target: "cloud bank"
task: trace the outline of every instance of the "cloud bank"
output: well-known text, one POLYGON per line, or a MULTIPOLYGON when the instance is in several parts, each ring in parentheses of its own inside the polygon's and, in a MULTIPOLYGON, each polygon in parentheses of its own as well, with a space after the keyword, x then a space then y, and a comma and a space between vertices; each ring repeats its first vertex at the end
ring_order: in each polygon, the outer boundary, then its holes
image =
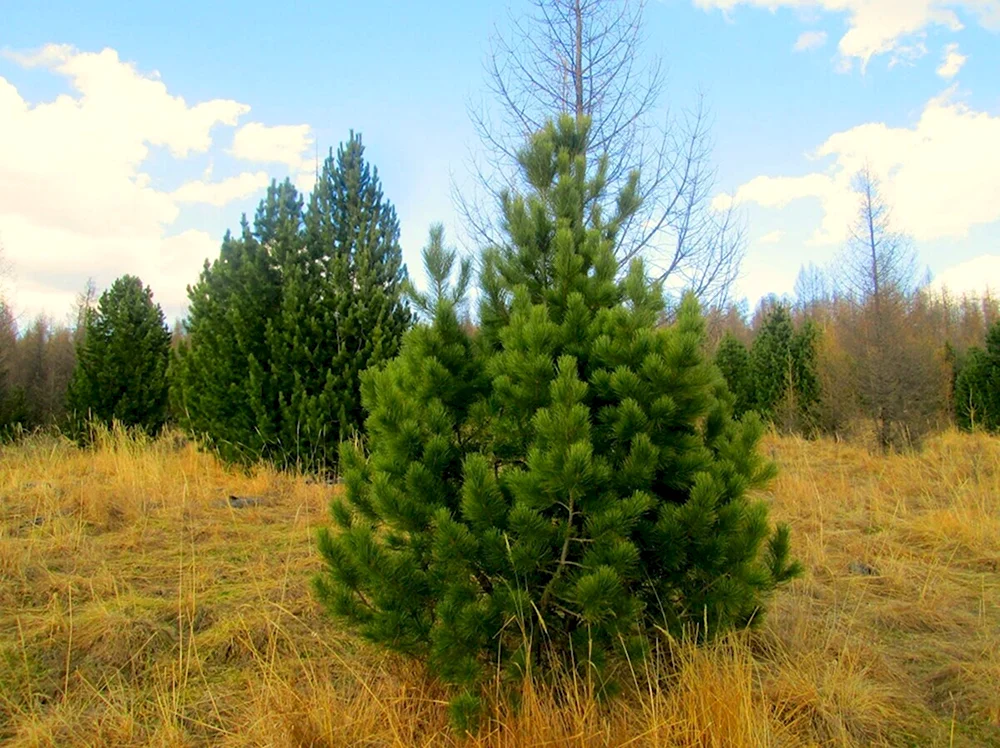
POLYGON ((922 49, 922 41, 919 37, 932 27, 942 27, 954 32, 963 29, 960 13, 989 29, 1000 30, 1000 0, 694 0, 695 6, 707 10, 718 10, 729 12, 740 6, 769 10, 791 9, 802 13, 820 11, 847 15, 848 31, 839 39, 838 50, 844 62, 859 61, 863 69, 874 56, 892 53, 897 60, 909 59, 922 49))
MULTIPOLYGON (((10 81, 0 76, 0 241, 15 272, 15 304, 26 313, 63 311, 89 275, 103 285, 122 272, 136 273, 152 286, 161 304, 176 311, 185 304, 185 285, 196 279, 203 259, 216 253, 219 239, 196 227, 179 222, 183 206, 199 204, 216 207, 257 194, 270 180, 264 171, 244 171, 214 182, 206 175, 169 190, 161 186, 162 175, 149 173, 151 152, 158 148, 157 164, 162 170, 165 155, 167 170, 189 171, 186 161, 195 155, 221 153, 217 136, 237 126, 251 106, 225 97, 191 104, 172 92, 156 73, 143 73, 112 49, 89 52, 54 43, 34 52, 6 52, 5 56, 21 67, 45 70, 66 82, 69 91, 49 101, 29 102, 10 81)), ((295 175, 308 160, 312 141, 308 125, 270 127, 250 122, 235 131, 232 157, 257 164, 282 163, 295 175)))
MULTIPOLYGON (((841 243, 856 212, 857 203, 850 185, 853 177, 867 161, 882 181, 883 192, 893 207, 895 225, 919 240, 965 237, 974 226, 1000 221, 1000 148, 1000 116, 973 110, 956 99, 953 88, 929 101, 912 127, 890 127, 883 123, 868 123, 831 135, 810 157, 830 164, 824 168, 799 176, 759 175, 736 189, 736 201, 779 209, 801 199, 818 200, 824 214, 809 243, 820 245, 841 243)), ((721 194, 716 200, 724 204, 731 196, 721 194)))

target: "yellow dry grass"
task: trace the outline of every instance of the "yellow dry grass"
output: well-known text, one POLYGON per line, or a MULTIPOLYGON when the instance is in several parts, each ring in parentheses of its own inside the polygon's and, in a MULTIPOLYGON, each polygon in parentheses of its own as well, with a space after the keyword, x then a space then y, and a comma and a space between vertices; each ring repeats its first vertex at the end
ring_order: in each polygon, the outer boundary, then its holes
POLYGON ((324 522, 332 487, 264 469, 248 474, 230 471, 175 437, 147 443, 108 433, 93 452, 47 437, 0 449, 0 742, 21 745, 605 746, 1000 745, 1000 439, 949 433, 932 440, 921 454, 882 458, 843 444, 771 437, 765 445, 783 469, 770 494, 774 516, 792 523, 796 553, 808 569, 805 576, 780 593, 764 626, 700 647, 661 641, 651 662, 639 666, 624 697, 601 704, 569 677, 526 688, 517 711, 495 702, 478 736, 463 739, 448 730, 444 694, 416 665, 365 646, 320 614, 307 584, 318 565, 313 529, 324 522), (261 503, 234 509, 229 495, 257 497, 261 503))

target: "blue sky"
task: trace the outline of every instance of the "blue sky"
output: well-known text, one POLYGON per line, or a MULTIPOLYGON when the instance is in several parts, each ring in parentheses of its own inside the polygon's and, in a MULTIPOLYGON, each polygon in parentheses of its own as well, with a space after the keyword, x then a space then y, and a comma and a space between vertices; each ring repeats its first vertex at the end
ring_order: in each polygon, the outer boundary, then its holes
MULTIPOLYGON (((102 287, 124 271, 140 274, 172 317, 183 314, 186 284, 195 281, 204 258, 214 256, 222 233, 253 209, 268 178, 290 176, 307 186, 316 156, 358 130, 400 216, 405 259, 415 272, 429 223, 442 220, 453 239, 460 233, 450 187, 466 185, 469 154, 479 147, 466 108, 485 94, 483 62, 493 28, 507 23, 507 2, 334 2, 286 6, 257 2, 74 2, 19 3, 0 0, 0 243, 13 270, 5 291, 25 317, 43 311, 62 319, 89 275, 102 287)), ((662 57, 669 75, 663 110, 689 107, 702 90, 712 111, 719 193, 737 197, 748 220, 750 244, 738 292, 753 301, 765 292, 790 292, 800 264, 835 259, 853 212, 849 176, 866 159, 882 174, 898 228, 912 234, 922 264, 954 289, 1000 284, 1000 0, 650 0, 646 12, 648 52, 662 57)), ((525 0, 512 0, 510 11, 518 14, 525 0)))

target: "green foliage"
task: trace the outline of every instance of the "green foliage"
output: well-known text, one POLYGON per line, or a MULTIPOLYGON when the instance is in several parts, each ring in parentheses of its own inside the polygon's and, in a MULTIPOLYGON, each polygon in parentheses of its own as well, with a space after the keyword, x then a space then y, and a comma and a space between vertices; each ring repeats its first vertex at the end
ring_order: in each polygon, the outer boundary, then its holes
POLYGON ((753 409, 755 402, 755 394, 752 375, 750 355, 745 345, 733 335, 727 332, 720 343, 715 355, 715 362, 726 382, 730 392, 733 396, 733 407, 734 415, 741 417, 747 412, 753 409))
POLYGON ((226 461, 250 463, 264 455, 276 401, 268 398, 270 355, 266 339, 267 322, 276 316, 281 300, 280 246, 274 245, 274 225, 294 215, 301 203, 291 183, 272 184, 257 213, 253 229, 244 219, 239 237, 226 233, 219 257, 210 266, 207 261, 197 284, 188 289, 189 313, 186 325, 187 337, 171 364, 171 404, 180 426, 204 439, 226 461))
POLYGON ((295 256, 283 283, 283 303, 279 316, 269 323, 267 337, 271 350, 271 369, 276 379, 279 415, 276 433, 286 460, 308 469, 321 469, 335 462, 339 441, 359 428, 363 419, 358 375, 370 366, 376 366, 397 354, 400 337, 409 325, 410 313, 401 296, 406 275, 399 243, 399 225, 394 208, 383 196, 377 172, 364 159, 361 138, 352 133, 349 141, 325 161, 304 216, 303 250, 295 256))
POLYGON ((789 430, 812 431, 814 419, 813 414, 819 400, 819 387, 817 353, 819 330, 812 321, 806 321, 796 332, 788 306, 775 302, 771 307, 755 337, 749 355, 753 394, 753 407, 767 420, 789 430))
POLYGON ((791 347, 794 329, 788 307, 776 302, 765 316, 763 322, 754 339, 750 352, 754 387, 754 400, 756 409, 767 419, 773 419, 791 383, 793 364, 791 353, 791 347))
POLYGON ((463 303, 471 280, 472 268, 471 261, 464 257, 460 262, 457 281, 452 287, 449 282, 457 255, 456 250, 444 248, 444 226, 438 223, 430 228, 428 245, 423 250, 424 264, 431 287, 428 292, 420 292, 410 283, 406 282, 406 292, 416 309, 429 319, 433 318, 436 309, 442 304, 447 303, 456 308, 463 303))
POLYGON ((800 425, 808 429, 814 419, 814 412, 821 395, 818 354, 819 340, 821 332, 819 326, 811 320, 806 320, 800 326, 791 340, 790 353, 792 361, 792 384, 799 410, 800 425))
POLYGON ((364 159, 361 138, 352 134, 350 140, 325 161, 307 208, 291 183, 273 184, 256 212, 252 230, 245 220, 240 238, 226 237, 219 260, 204 269, 200 282, 188 291, 191 301, 187 335, 174 363, 174 404, 184 427, 205 439, 226 460, 248 463, 261 458, 311 471, 327 469, 335 465, 339 441, 356 430, 362 421, 359 373, 394 356, 411 315, 401 296, 406 275, 398 242, 399 227, 394 208, 383 196, 377 173, 364 159))
POLYGON ((77 362, 67 395, 69 409, 75 419, 93 419, 110 425, 114 421, 152 433, 161 429, 166 420, 168 393, 166 373, 169 359, 170 335, 165 325, 162 309, 153 302, 151 290, 136 277, 127 275, 119 278, 102 295, 95 313, 88 315, 86 336, 77 354, 77 362))
POLYGON ((770 529, 766 504, 747 495, 772 477, 775 469, 755 448, 764 428, 756 416, 733 420, 725 383, 703 353, 704 329, 696 299, 687 295, 671 328, 660 328, 663 295, 638 262, 620 279, 612 252, 616 230, 636 210, 636 174, 619 198, 614 216, 600 212, 606 162, 588 179, 584 150, 587 128, 566 117, 535 136, 519 158, 533 193, 503 197, 507 242, 486 252, 482 261, 479 333, 472 334, 456 315, 457 295, 447 281, 452 262, 438 262, 434 238, 424 255, 434 292, 428 297, 429 321, 407 332, 397 358, 362 375, 367 437, 344 443, 341 456, 346 494, 331 505, 336 529, 320 531, 318 543, 326 568, 316 580, 317 595, 330 610, 376 643, 426 660, 434 673, 456 688, 452 716, 463 726, 473 723, 479 686, 498 669, 515 680, 552 655, 575 665, 602 690, 610 686, 620 656, 638 657, 655 631, 713 633, 759 621, 767 594, 800 570, 789 557, 787 528, 770 529))
POLYGON ((996 322, 990 329, 987 336, 985 349, 974 347, 969 350, 956 377, 954 398, 958 425, 962 428, 968 430, 979 428, 991 433, 1000 433, 1000 322, 996 322))
POLYGON ((17 343, 17 327, 13 312, 4 300, 0 298, 0 438, 7 436, 25 421, 25 407, 23 390, 15 384, 13 374, 13 361, 17 343))

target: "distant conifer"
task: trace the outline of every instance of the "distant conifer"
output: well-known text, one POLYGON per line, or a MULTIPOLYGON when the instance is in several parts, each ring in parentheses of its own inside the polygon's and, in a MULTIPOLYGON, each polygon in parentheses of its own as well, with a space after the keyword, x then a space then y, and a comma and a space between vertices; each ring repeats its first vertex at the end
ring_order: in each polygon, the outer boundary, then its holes
POLYGON ((754 391, 750 355, 745 345, 730 333, 726 333, 719 345, 715 355, 715 362, 723 376, 733 397, 733 407, 734 415, 741 417, 755 406, 754 391))
POLYGON ((137 427, 151 433, 159 431, 166 421, 168 388, 166 375, 170 348, 170 334, 165 324, 162 309, 153 302, 151 290, 136 277, 127 275, 119 278, 101 296, 97 310, 86 317, 87 332, 77 353, 77 361, 67 394, 69 409, 77 421, 92 419, 109 425, 116 421, 127 427, 137 427))
POLYGON ((970 349, 956 378, 954 398, 956 410, 956 418, 960 427, 967 430, 980 429, 993 433, 1000 433, 1000 322, 996 322, 990 329, 987 336, 985 349, 974 347, 970 349))

